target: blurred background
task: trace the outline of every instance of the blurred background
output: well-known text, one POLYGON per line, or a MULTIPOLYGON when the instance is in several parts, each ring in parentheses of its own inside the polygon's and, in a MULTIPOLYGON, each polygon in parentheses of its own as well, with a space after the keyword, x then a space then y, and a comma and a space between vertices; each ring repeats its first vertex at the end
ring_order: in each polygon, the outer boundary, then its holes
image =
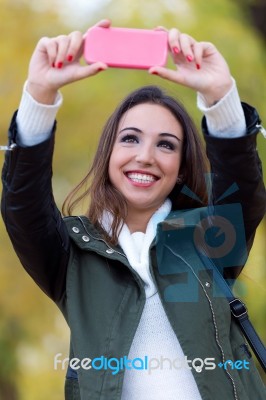
MULTIPOLYGON (((266 126, 266 4, 264 0, 111 0, 0 0, 0 144, 7 144, 6 134, 13 111, 18 107, 23 84, 26 78, 29 59, 37 41, 43 36, 54 36, 74 30, 85 30, 99 20, 106 17, 111 19, 113 26, 147 28, 163 25, 168 28, 175 26, 201 40, 212 41, 224 55, 230 66, 232 74, 236 79, 242 100, 254 105, 259 111, 266 126)), ((62 352, 62 358, 67 357, 69 335, 68 328, 56 306, 43 294, 23 270, 15 255, 6 233, 2 220, 0 222, 0 400, 59 400, 63 398, 64 371, 54 369, 54 355, 62 352)), ((195 105, 195 94, 191 91, 160 80, 155 76, 150 76, 144 71, 110 69, 98 76, 63 89, 64 104, 58 115, 57 143, 54 160, 54 183, 55 197, 59 208, 70 189, 84 176, 96 147, 100 131, 106 119, 120 100, 130 91, 145 84, 159 84, 183 101, 199 126, 202 118, 195 105)), ((262 337, 266 341, 265 273, 266 255, 265 251, 266 223, 264 219, 257 232, 255 242, 246 267, 235 290, 248 305, 251 319, 262 337)), ((264 164, 264 177, 266 173, 266 141, 260 133, 258 139, 258 148, 264 164)), ((4 153, 0 152, 0 164, 4 159, 4 153)))

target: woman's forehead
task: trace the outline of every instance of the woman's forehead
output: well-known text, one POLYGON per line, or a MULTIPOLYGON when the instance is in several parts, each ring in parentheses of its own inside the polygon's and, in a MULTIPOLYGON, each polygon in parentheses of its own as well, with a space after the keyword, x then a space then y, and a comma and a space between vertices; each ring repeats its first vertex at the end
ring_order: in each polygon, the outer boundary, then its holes
POLYGON ((182 130, 181 124, 169 109, 163 105, 147 103, 142 103, 144 104, 139 104, 131 108, 123 114, 119 123, 118 128, 118 132, 122 129, 132 126, 144 131, 151 129, 155 129, 158 131, 173 131, 180 132, 180 128, 182 130))

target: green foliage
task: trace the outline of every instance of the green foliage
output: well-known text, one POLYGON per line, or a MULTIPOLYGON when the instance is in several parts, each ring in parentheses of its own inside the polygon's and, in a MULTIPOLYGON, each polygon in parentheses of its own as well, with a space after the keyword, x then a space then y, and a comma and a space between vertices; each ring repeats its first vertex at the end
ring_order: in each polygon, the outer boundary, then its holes
MULTIPOLYGON (((262 41, 253 28, 247 24, 243 10, 238 2, 227 0, 178 0, 162 0, 155 2, 151 0, 122 0, 102 1, 99 9, 84 11, 79 25, 74 17, 62 22, 62 17, 54 7, 60 5, 64 13, 68 4, 61 1, 0 0, 1 43, 0 62, 0 144, 6 143, 6 133, 13 110, 18 107, 23 83, 26 78, 29 58, 38 39, 42 36, 54 36, 75 29, 85 30, 99 19, 107 17, 111 18, 114 26, 152 28, 158 25, 177 27, 182 31, 186 31, 200 40, 208 40, 214 42, 228 60, 233 76, 237 79, 240 95, 243 100, 256 106, 260 113, 262 120, 266 121, 265 49, 262 41)), ((68 339, 68 329, 62 318, 58 317, 58 310, 41 292, 21 268, 7 236, 2 222, 0 222, 1 257, 0 272, 0 385, 3 380, 7 383, 9 395, 1 396, 7 400, 39 400, 52 398, 56 400, 62 399, 64 371, 53 371, 53 356, 60 351, 67 357, 68 339)), ((58 116, 59 123, 54 161, 54 180, 55 196, 60 207, 67 193, 85 174, 97 145, 99 134, 108 116, 119 102, 129 91, 146 84, 159 84, 183 101, 199 126, 201 117, 195 106, 195 94, 188 90, 150 76, 144 71, 110 69, 95 77, 63 89, 64 105, 58 116)), ((249 306, 251 317, 262 336, 265 335, 265 225, 261 224, 249 260, 238 289, 249 306)), ((260 134, 258 145, 266 173, 266 143, 260 134)), ((4 158, 0 153, 0 161, 4 158)))

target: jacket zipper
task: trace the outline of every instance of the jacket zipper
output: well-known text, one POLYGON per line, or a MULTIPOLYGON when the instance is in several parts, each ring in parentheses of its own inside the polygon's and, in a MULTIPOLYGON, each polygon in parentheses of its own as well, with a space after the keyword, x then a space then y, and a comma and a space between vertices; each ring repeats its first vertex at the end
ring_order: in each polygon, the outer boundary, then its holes
POLYGON ((264 137, 266 140, 266 129, 259 123, 256 124, 256 128, 258 128, 261 133, 264 137))
POLYGON ((15 147, 17 147, 16 143, 12 143, 11 145, 0 145, 0 151, 13 151, 15 147))
POLYGON ((254 122, 253 120, 249 126, 247 126, 247 132, 248 130, 250 134, 258 133, 259 131, 266 139, 266 131, 264 127, 262 126, 261 121, 261 120, 257 111, 255 109, 255 120, 254 122))
MULTIPOLYGON (((181 259, 190 269, 202 288, 205 295, 206 296, 211 310, 213 323, 215 330, 215 340, 221 352, 222 356, 223 363, 225 363, 225 357, 223 349, 221 344, 219 340, 218 329, 217 327, 215 313, 212 304, 212 302, 204 286, 200 280, 195 273, 193 269, 187 261, 182 257, 173 251, 170 247, 166 246, 167 249, 173 254, 177 257, 181 259)), ((231 381, 233 386, 234 398, 235 400, 239 400, 237 393, 236 386, 235 382, 232 376, 227 369, 225 371, 231 381)))

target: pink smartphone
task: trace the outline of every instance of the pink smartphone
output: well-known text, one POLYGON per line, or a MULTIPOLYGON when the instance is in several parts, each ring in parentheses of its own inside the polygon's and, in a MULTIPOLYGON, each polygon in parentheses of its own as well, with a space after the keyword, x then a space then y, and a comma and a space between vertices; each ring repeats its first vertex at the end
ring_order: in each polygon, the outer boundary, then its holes
POLYGON ((90 64, 99 61, 101 61, 112 67, 147 69, 153 66, 164 66, 167 60, 168 46, 168 36, 167 32, 160 30, 131 29, 125 28, 112 28, 94 27, 88 30, 85 40, 84 49, 84 57, 86 62, 90 64))

